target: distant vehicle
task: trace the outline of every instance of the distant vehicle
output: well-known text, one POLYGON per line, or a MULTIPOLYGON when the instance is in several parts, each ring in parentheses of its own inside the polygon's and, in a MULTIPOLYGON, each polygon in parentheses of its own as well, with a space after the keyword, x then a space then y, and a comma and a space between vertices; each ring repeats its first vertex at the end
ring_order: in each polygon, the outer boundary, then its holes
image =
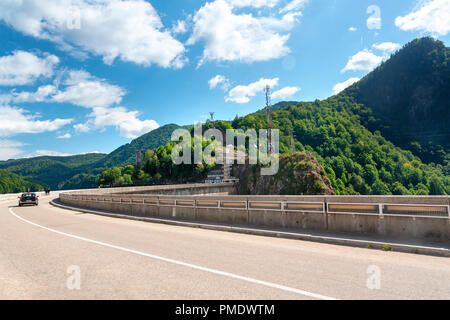
POLYGON ((34 193, 23 193, 19 198, 19 206, 22 206, 28 204, 38 205, 38 196, 34 193))

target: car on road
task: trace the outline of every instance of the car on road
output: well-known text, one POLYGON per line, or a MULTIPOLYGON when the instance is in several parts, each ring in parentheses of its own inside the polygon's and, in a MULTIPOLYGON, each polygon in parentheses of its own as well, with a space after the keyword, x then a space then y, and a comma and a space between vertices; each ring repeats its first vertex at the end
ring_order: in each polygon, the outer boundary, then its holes
POLYGON ((32 204, 37 206, 38 204, 38 196, 34 193, 23 193, 19 198, 19 206, 21 206, 29 204, 31 205, 32 204))

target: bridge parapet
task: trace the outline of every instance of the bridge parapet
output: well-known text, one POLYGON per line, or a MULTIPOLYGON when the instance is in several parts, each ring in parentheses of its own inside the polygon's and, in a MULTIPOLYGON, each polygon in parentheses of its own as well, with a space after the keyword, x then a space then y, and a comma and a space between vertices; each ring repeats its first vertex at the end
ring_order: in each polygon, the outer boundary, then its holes
MULTIPOLYGON (((391 238, 426 239, 436 241, 450 241, 450 197, 443 196, 338 196, 247 196, 212 194, 181 195, 176 193, 172 194, 161 194, 167 191, 170 186, 165 186, 164 190, 159 190, 160 194, 135 193, 60 193, 61 202, 71 205, 114 212, 132 216, 172 218, 240 225, 248 225, 294 229, 314 230, 385 236, 391 238)), ((217 187, 234 187, 234 185, 218 184, 217 187)), ((199 185, 197 191, 201 190, 204 185, 199 185)))

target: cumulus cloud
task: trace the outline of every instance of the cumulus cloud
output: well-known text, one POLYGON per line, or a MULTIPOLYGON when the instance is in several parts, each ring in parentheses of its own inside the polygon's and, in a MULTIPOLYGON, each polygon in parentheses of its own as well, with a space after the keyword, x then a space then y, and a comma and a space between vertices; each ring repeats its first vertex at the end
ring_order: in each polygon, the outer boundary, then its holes
POLYGON ((51 101, 60 103, 64 102, 87 108, 102 107, 106 107, 111 105, 120 103, 123 96, 127 93, 124 89, 118 86, 110 84, 104 79, 99 79, 84 71, 71 71, 63 84, 67 86, 63 90, 59 91, 51 97, 51 101))
POLYGON ((0 137, 10 136, 21 133, 40 133, 44 132, 55 131, 66 125, 71 123, 73 119, 36 120, 40 114, 32 114, 23 109, 9 106, 0 106, 0 113, 2 116, 0 119, 0 137))
POLYGON ((397 43, 389 42, 385 42, 378 44, 374 44, 372 47, 375 49, 382 51, 384 53, 391 53, 396 51, 400 49, 401 47, 401 45, 397 43))
POLYGON ((221 75, 217 75, 213 78, 211 78, 208 82, 210 90, 215 88, 219 85, 221 85, 222 90, 226 91, 227 90, 228 90, 230 83, 228 79, 225 76, 221 75))
POLYGON ((333 94, 335 94, 335 95, 339 93, 360 80, 360 78, 354 77, 353 77, 341 83, 337 83, 333 88, 333 94))
POLYGON ((213 2, 207 3, 196 12, 193 18, 193 32, 187 42, 188 46, 200 42, 204 42, 205 46, 203 52, 203 56, 199 64, 200 66, 205 60, 218 61, 240 61, 249 63, 259 61, 264 61, 281 57, 291 52, 286 43, 291 35, 287 32, 292 29, 300 12, 291 12, 279 18, 269 17, 255 17, 251 13, 245 14, 235 14, 233 5, 224 0, 217 0, 213 2))
POLYGON ((85 123, 75 125, 74 128, 80 132, 88 132, 88 131, 101 129, 108 126, 115 126, 120 132, 121 136, 128 138, 135 138, 148 132, 158 128, 159 124, 153 120, 142 120, 138 119, 139 111, 129 111, 123 107, 108 108, 98 107, 93 109, 92 113, 88 115, 89 120, 85 123))
POLYGON ((271 87, 278 85, 279 78, 267 79, 262 78, 258 81, 247 85, 240 85, 235 87, 229 91, 228 96, 224 99, 228 102, 229 101, 241 104, 249 102, 251 97, 253 97, 259 92, 263 92, 264 88, 268 85, 271 87))
POLYGON ((62 157, 69 156, 73 156, 73 154, 65 153, 60 152, 51 150, 36 150, 32 156, 31 154, 31 157, 48 156, 58 156, 62 157))
POLYGON ((184 45, 171 35, 170 30, 166 30, 157 12, 148 1, 140 0, 69 0, 47 1, 43 6, 41 0, 24 0, 22 1, 0 1, 0 19, 13 28, 18 31, 36 38, 49 40, 58 43, 61 48, 73 51, 87 52, 102 57, 105 63, 112 64, 115 59, 147 66, 153 64, 163 67, 181 68, 186 62, 184 45))
POLYGON ((0 160, 6 160, 11 159, 23 153, 23 151, 19 148, 25 146, 25 144, 21 142, 9 140, 0 140, 0 160))
POLYGON ((341 72, 352 71, 371 71, 383 61, 383 57, 375 55, 370 51, 366 49, 361 51, 350 57, 346 65, 341 72))
POLYGON ((292 1, 288 3, 285 7, 280 10, 281 13, 302 9, 304 6, 309 0, 292 0, 292 1))
POLYGON ((57 92, 57 88, 53 85, 45 85, 40 87, 34 92, 16 92, 14 89, 9 95, 5 95, 5 101, 7 97, 7 102, 13 102, 17 103, 26 102, 42 102, 47 101, 49 97, 57 92))
MULTIPOLYGON (((8 86, 25 85, 31 84, 40 77, 49 77, 53 75, 53 69, 59 62, 58 57, 51 55, 47 55, 41 58, 34 54, 29 52, 18 50, 11 55, 0 57, 0 85, 8 86)), ((1 8, 0 10, 0 16, 1 14, 1 8)))
POLYGON ((286 99, 292 96, 296 93, 301 90, 301 88, 288 86, 281 89, 272 93, 271 98, 274 99, 286 99))
POLYGON ((450 0, 430 0, 428 1, 421 1, 419 7, 405 16, 400 16, 395 19, 395 25, 404 31, 421 31, 428 32, 435 35, 442 36, 447 35, 450 31, 450 0))
POLYGON ((69 139, 73 136, 69 133, 65 133, 67 134, 57 136, 58 139, 69 139))
POLYGON ((180 20, 178 20, 174 26, 172 28, 172 33, 175 34, 183 34, 187 32, 188 31, 188 27, 186 21, 180 20))
POLYGON ((357 28, 353 27, 349 27, 351 28, 347 29, 351 32, 353 32, 357 31, 357 28))
POLYGON ((123 97, 127 92, 119 86, 110 84, 104 79, 100 79, 93 76, 87 72, 82 70, 76 71, 70 71, 66 73, 64 81, 58 85, 45 85, 38 87, 36 91, 32 92, 25 91, 21 92, 13 90, 8 94, 4 94, 0 96, 0 100, 3 104, 12 102, 17 103, 30 102, 28 103, 41 102, 68 103, 86 108, 103 107, 107 107, 121 102, 123 97))
POLYGON ((228 3, 235 7, 249 7, 260 8, 265 6, 270 7, 274 7, 280 1, 278 0, 226 0, 228 3))

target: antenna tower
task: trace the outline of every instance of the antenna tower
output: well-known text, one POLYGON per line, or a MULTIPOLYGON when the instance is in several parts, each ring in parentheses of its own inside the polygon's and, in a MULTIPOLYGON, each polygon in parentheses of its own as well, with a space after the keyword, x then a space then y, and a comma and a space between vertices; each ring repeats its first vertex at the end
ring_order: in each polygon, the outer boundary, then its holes
POLYGON ((210 113, 210 117, 212 124, 213 127, 215 127, 214 116, 215 112, 208 112, 210 113))
POLYGON ((270 90, 270 86, 268 85, 267 84, 265 88, 266 102, 267 121, 268 131, 268 154, 272 154, 272 136, 271 132, 272 128, 271 115, 271 103, 270 90))

